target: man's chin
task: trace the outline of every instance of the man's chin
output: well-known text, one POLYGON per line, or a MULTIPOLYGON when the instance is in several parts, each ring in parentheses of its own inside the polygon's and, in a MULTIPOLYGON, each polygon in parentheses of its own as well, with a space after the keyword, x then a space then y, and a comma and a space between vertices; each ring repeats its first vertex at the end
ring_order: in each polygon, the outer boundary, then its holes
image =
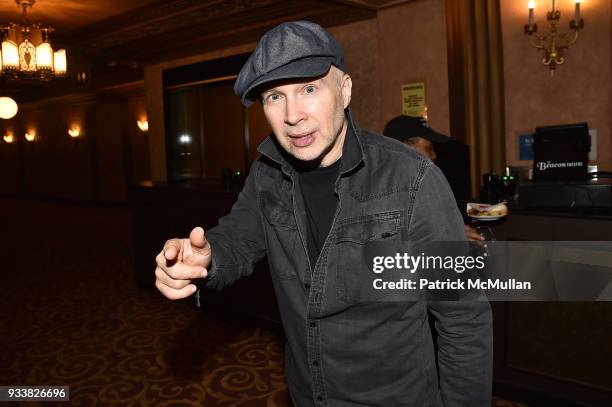
POLYGON ((310 153, 301 153, 297 152, 299 153, 293 154, 294 157, 302 163, 309 166, 318 166, 322 160, 321 155, 321 154, 318 155, 310 153))

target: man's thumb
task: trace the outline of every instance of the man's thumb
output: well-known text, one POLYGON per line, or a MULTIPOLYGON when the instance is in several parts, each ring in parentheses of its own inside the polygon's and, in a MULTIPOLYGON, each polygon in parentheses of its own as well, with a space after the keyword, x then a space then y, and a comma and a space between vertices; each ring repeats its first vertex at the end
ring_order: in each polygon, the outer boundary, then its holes
POLYGON ((203 228, 199 227, 195 227, 191 232, 189 237, 191 246, 196 250, 200 249, 204 249, 207 243, 204 232, 203 228))

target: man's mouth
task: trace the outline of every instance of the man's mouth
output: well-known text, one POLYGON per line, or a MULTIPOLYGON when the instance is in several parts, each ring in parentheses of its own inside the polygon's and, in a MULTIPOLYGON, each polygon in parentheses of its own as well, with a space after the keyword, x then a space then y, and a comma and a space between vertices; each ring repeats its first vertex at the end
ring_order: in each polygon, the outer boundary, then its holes
POLYGON ((295 147, 306 147, 310 145, 314 142, 315 138, 314 136, 314 132, 309 132, 311 133, 304 133, 292 135, 288 135, 292 143, 295 147))

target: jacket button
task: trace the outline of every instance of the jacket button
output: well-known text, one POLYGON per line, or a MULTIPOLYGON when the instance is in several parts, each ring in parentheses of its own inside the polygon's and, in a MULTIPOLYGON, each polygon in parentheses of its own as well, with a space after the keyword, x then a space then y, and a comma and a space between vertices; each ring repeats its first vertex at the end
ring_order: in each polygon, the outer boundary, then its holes
POLYGON ((312 362, 312 365, 316 367, 317 365, 318 367, 319 362, 316 360, 312 362))

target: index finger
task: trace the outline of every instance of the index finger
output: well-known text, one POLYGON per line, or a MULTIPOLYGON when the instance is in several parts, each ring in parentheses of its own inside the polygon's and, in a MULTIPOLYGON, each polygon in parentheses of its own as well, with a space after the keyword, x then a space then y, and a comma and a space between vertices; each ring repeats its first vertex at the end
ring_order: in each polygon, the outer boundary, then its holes
POLYGON ((173 279, 178 280, 190 280, 207 277, 207 271, 205 267, 199 266, 189 265, 184 263, 178 262, 172 266, 168 267, 162 269, 167 275, 173 279))
POLYGON ((178 255, 180 252, 180 243, 181 242, 176 239, 172 239, 168 241, 167 241, 163 249, 163 254, 167 261, 168 260, 173 260, 177 259, 178 255))

